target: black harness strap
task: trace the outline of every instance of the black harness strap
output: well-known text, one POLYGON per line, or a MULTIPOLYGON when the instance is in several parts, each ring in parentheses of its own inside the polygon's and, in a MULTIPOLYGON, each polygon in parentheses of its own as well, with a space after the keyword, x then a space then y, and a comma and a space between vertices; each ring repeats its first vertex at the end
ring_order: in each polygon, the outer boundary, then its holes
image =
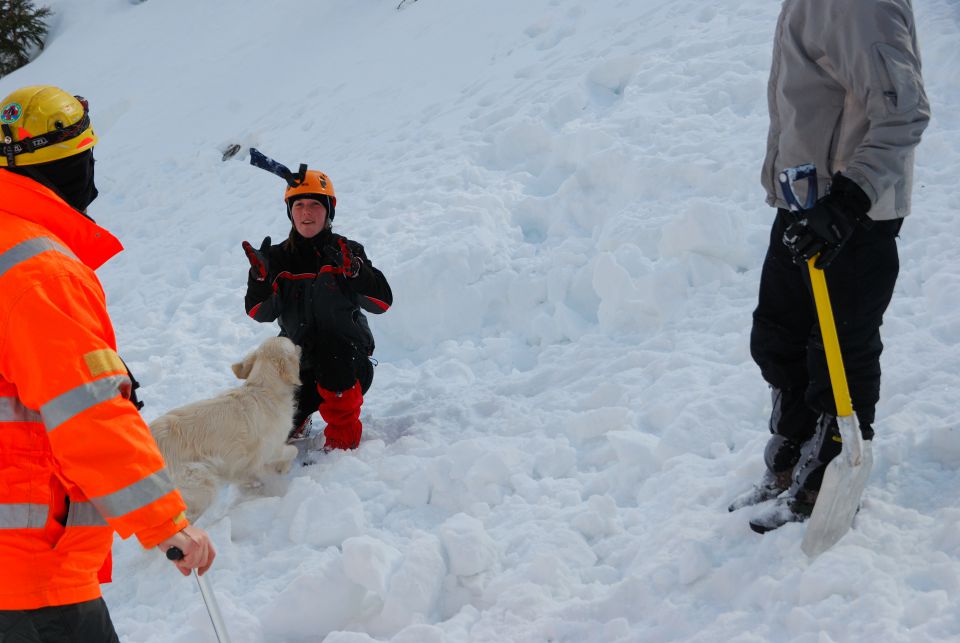
POLYGON ((15 164, 15 153, 13 149, 13 137, 12 130, 7 123, 2 124, 3 139, 2 144, 3 152, 6 157, 8 167, 13 167, 15 164))

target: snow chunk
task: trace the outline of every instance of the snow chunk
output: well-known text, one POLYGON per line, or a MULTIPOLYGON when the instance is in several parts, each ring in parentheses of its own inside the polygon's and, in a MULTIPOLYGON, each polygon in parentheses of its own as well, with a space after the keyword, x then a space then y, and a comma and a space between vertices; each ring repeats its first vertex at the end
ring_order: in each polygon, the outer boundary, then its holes
POLYGON ((644 478, 660 470, 662 463, 662 459, 658 454, 658 448, 661 440, 656 436, 642 432, 634 430, 630 431, 611 431, 607 433, 607 438, 613 447, 619 462, 623 465, 628 467, 640 477, 644 478))
POLYGON ((567 476, 575 469, 577 461, 577 453, 566 440, 548 441, 537 454, 534 466, 534 472, 537 476, 545 478, 559 478, 567 476))
POLYGON ((347 632, 339 631, 330 633, 327 637, 323 639, 324 643, 377 643, 377 640, 367 634, 358 632, 347 632))
POLYGON ((579 444, 602 436, 613 430, 622 429, 629 424, 631 412, 628 408, 611 406, 609 407, 592 409, 576 415, 572 417, 565 423, 564 430, 573 442, 579 444))
POLYGON ((285 505, 289 506, 293 504, 296 508, 289 524, 289 536, 292 542, 317 546, 339 546, 345 539, 362 534, 366 528, 362 502, 356 493, 351 489, 341 489, 333 491, 324 491, 322 486, 304 477, 294 481, 285 500, 285 505))
POLYGON ((448 639, 441 628, 432 625, 422 624, 416 624, 406 628, 390 639, 390 643, 447 643, 448 639))
POLYGON ((422 532, 410 544, 399 567, 391 577, 381 614, 372 621, 370 630, 384 633, 397 631, 411 624, 425 620, 436 612, 447 570, 439 540, 431 535, 422 532))
POLYGON ((678 567, 678 580, 683 585, 689 585, 706 576, 711 570, 713 566, 708 549, 703 543, 697 542, 689 542, 682 547, 678 567))
POLYGON ((472 576, 490 569, 498 559, 496 544, 486 531, 482 522, 462 513, 449 518, 439 529, 439 536, 448 558, 451 572, 458 576, 472 576))
POLYGON ((279 593, 273 601, 262 610, 261 619, 266 640, 322 640, 327 633, 343 628, 363 615, 366 590, 351 581, 345 573, 342 560, 337 552, 322 557, 318 562, 304 566, 284 590, 279 593))
POLYGON ((614 500, 608 496, 594 495, 587 500, 586 510, 573 518, 571 524, 587 538, 594 538, 612 535, 622 531, 622 525, 618 513, 618 508, 614 500))
POLYGON ((402 558, 401 552, 395 548, 377 539, 367 536, 361 536, 346 539, 343 543, 343 562, 346 575, 350 580, 382 597, 386 592, 390 575, 397 566, 402 558))

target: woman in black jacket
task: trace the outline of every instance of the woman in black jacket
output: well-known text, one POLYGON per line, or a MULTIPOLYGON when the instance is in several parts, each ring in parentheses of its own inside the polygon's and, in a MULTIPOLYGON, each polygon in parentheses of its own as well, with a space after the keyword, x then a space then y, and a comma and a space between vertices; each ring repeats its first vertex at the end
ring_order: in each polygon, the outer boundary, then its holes
POLYGON ((243 246, 251 265, 245 299, 246 314, 261 323, 278 320, 282 336, 288 337, 302 349, 300 377, 302 381, 290 438, 295 439, 306 432, 311 414, 317 409, 326 423, 324 448, 353 449, 359 445, 362 427, 359 417, 364 395, 372 382, 374 340, 363 311, 380 314, 392 305, 392 292, 384 275, 370 263, 362 245, 332 232, 331 223, 335 216, 336 197, 330 180, 323 172, 308 170, 301 183, 286 189, 284 197, 292 226, 288 239, 274 246, 267 236, 257 251, 245 240, 243 246))

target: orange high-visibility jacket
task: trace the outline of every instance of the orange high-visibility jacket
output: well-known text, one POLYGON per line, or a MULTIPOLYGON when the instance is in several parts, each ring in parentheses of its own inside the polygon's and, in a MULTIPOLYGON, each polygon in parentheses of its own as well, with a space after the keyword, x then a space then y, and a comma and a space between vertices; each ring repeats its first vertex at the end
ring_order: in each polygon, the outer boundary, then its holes
POLYGON ((131 380, 117 353, 113 328, 107 312, 104 293, 94 270, 122 249, 116 238, 70 207, 52 191, 32 180, 0 169, 0 610, 29 609, 93 600, 101 596, 97 574, 110 552, 114 530, 124 539, 135 533, 144 547, 153 547, 187 525, 181 514, 186 507, 164 469, 164 461, 144 421, 128 398, 131 380))

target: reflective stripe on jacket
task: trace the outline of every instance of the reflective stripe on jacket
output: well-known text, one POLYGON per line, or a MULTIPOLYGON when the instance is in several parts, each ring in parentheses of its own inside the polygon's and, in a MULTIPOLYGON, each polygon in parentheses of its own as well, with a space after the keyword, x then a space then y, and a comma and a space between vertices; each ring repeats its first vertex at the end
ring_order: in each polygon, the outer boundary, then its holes
POLYGON ((36 608, 91 600, 101 596, 96 574, 109 554, 114 530, 125 538, 134 533, 145 547, 152 547, 186 526, 186 521, 173 522, 186 507, 165 472, 163 459, 148 429, 133 404, 126 399, 130 386, 127 370, 119 358, 102 288, 93 270, 122 249, 114 237, 71 208, 52 192, 32 180, 0 169, 0 569, 0 610, 36 608))
MULTIPOLYGON (((777 25, 768 90, 770 125, 762 177, 768 204, 786 209, 776 176, 783 169, 805 163, 817 164, 820 197, 824 196, 834 172, 841 172, 860 186, 873 204, 868 214, 874 220, 891 220, 909 215, 915 149, 930 118, 930 109, 923 85, 914 17, 910 0, 785 0, 777 25)), ((806 184, 796 185, 801 203, 806 199, 806 184)))

